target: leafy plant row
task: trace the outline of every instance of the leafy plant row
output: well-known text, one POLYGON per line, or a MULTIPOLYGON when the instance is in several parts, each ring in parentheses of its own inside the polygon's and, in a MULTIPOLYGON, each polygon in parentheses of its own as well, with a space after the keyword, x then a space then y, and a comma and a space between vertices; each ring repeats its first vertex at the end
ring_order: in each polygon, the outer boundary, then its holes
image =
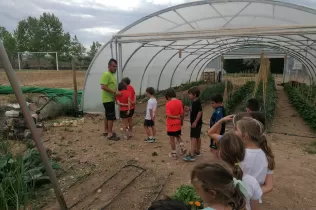
POLYGON ((316 109, 314 105, 310 103, 306 100, 305 96, 302 96, 297 88, 293 87, 289 84, 285 84, 284 87, 285 91, 287 94, 291 104, 294 106, 300 115, 304 120, 311 128, 311 129, 316 130, 316 109))
MULTIPOLYGON (((202 81, 198 81, 189 83, 185 83, 178 86, 172 87, 174 90, 178 92, 178 91, 182 91, 187 90, 194 86, 198 86, 199 85, 207 83, 203 80, 202 81)), ((163 90, 161 90, 156 92, 156 96, 159 96, 164 95, 167 89, 163 90)), ((146 97, 145 93, 144 95, 140 95, 136 98, 138 99, 142 99, 146 97)))
POLYGON ((248 81, 240 88, 234 92, 226 102, 224 105, 225 105, 225 109, 227 114, 232 114, 236 106, 242 103, 242 102, 247 96, 248 95, 253 91, 255 84, 255 82, 253 81, 248 81))
MULTIPOLYGON (((199 97, 202 103, 206 103, 207 102, 211 99, 212 95, 217 94, 223 94, 225 89, 225 83, 223 82, 220 83, 208 86, 201 92, 199 97)), ((183 95, 181 100, 184 106, 189 106, 191 103, 187 95, 183 95)), ((229 81, 228 80, 227 87, 227 88, 229 92, 232 88, 232 83, 229 81)))
MULTIPOLYGON (((34 194, 34 189, 50 182, 49 178, 45 170, 44 165, 41 160, 39 152, 35 149, 30 149, 26 154, 22 155, 14 156, 9 152, 5 154, 0 155, 0 210, 22 209, 26 208, 32 198, 34 194)), ((59 165, 51 160, 52 167, 55 169, 59 169, 59 165)))

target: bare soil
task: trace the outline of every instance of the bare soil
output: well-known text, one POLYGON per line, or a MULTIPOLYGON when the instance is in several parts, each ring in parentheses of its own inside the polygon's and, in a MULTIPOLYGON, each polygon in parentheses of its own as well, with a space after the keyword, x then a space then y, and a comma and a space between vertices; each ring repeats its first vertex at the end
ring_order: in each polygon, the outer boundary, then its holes
MULTIPOLYGON (((202 139, 202 156, 194 163, 187 163, 181 160, 173 160, 167 155, 170 151, 169 141, 165 131, 164 104, 163 97, 159 102, 157 125, 157 142, 150 144, 144 142, 145 134, 143 127, 143 115, 145 104, 138 104, 135 118, 134 137, 130 140, 123 140, 115 142, 107 140, 102 136, 103 126, 103 116, 85 115, 85 124, 78 127, 50 127, 41 139, 52 152, 52 156, 59 161, 64 171, 58 171, 58 177, 68 205, 72 209, 95 209, 106 206, 104 209, 121 210, 119 209, 139 210, 146 209, 155 198, 163 186, 162 194, 171 195, 182 184, 188 184, 190 179, 190 170, 198 163, 208 161, 213 158, 209 151, 209 140, 206 134, 208 126, 204 124, 202 139), (131 168, 122 168, 127 165, 132 165, 131 168)), ((306 145, 315 139, 301 136, 316 136, 309 129, 290 104, 282 88, 278 86, 278 101, 275 119, 271 131, 268 137, 272 144, 277 164, 274 172, 275 186, 274 190, 263 198, 263 204, 262 209, 280 210, 284 209, 316 209, 316 201, 315 182, 316 170, 314 164, 316 160, 316 156, 305 152, 306 145)), ((71 72, 60 72, 62 76, 57 76, 56 83, 50 82, 49 72, 33 74, 33 80, 23 73, 17 73, 22 84, 52 87, 72 87, 72 79, 71 72), (34 77, 42 79, 34 81, 34 77)), ((49 203, 40 209, 59 209, 53 195, 53 191, 49 190, 46 198, 41 201, 43 205, 49 203)), ((183 139, 189 148, 189 124, 186 120, 183 129, 183 139)), ((208 104, 204 109, 203 121, 208 124, 212 109, 208 104)), ((120 135, 120 123, 116 121, 115 129, 120 135)), ((0 84, 4 84, 6 80, 0 72, 0 84)))

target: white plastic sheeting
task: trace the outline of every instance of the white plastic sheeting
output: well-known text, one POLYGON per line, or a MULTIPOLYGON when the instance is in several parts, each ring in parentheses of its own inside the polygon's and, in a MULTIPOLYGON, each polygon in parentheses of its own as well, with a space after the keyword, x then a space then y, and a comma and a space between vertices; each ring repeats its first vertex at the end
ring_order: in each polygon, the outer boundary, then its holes
POLYGON ((213 60, 225 53, 244 48, 266 48, 285 53, 301 62, 310 78, 315 78, 316 60, 316 33, 297 34, 267 35, 240 36, 234 35, 212 38, 198 38, 193 36, 189 39, 168 39, 167 35, 162 39, 155 41, 144 41, 145 33, 183 32, 184 35, 190 31, 199 31, 229 28, 272 27, 303 26, 315 24, 316 16, 316 10, 288 3, 268 0, 211 0, 188 3, 176 6, 157 12, 139 20, 122 30, 111 40, 100 49, 91 64, 87 72, 84 88, 83 103, 83 112, 103 112, 101 101, 101 91, 99 82, 102 72, 107 71, 107 63, 110 58, 122 58, 122 64, 119 69, 118 77, 129 77, 138 95, 144 93, 145 89, 150 86, 158 90, 162 90, 182 83, 195 81, 199 79, 206 65, 213 60), (119 35, 130 35, 132 34, 143 34, 134 42, 120 42, 119 35), (116 52, 121 47, 122 54, 116 52), (181 48, 181 57, 178 55, 181 48))

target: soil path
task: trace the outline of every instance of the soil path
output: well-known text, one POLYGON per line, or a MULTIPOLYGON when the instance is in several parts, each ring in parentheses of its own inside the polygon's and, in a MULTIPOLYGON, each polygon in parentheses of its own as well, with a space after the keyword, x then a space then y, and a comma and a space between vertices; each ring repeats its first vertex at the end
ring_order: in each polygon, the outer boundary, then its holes
MULTIPOLYGON (((170 172, 171 174, 161 194, 172 195, 181 184, 189 184, 190 172, 195 165, 213 159, 212 155, 209 151, 209 139, 205 133, 209 125, 203 125, 202 146, 202 156, 193 163, 187 163, 180 159, 175 161, 168 157, 170 150, 169 140, 165 132, 164 106, 158 108, 158 118, 156 124, 158 141, 152 145, 142 141, 145 137, 142 124, 144 116, 140 115, 135 117, 134 137, 128 141, 124 140, 116 142, 109 141, 100 135, 102 131, 102 117, 86 117, 85 123, 82 127, 72 128, 50 128, 43 138, 46 147, 50 148, 55 156, 59 158, 63 168, 74 164, 72 173, 67 176, 60 177, 61 185, 64 189, 67 203, 72 204, 86 196, 94 196, 94 201, 101 201, 105 195, 107 199, 115 195, 118 189, 110 183, 105 186, 111 186, 106 189, 101 188, 102 192, 95 194, 92 190, 97 190, 99 185, 114 174, 128 162, 142 167, 147 170, 137 178, 125 190, 120 193, 106 209, 121 209, 140 210, 145 209, 155 197, 170 172), (93 165, 89 171, 83 174, 92 174, 81 181, 76 181, 77 177, 72 177, 76 174, 87 168, 86 165, 93 165), (68 188, 69 182, 74 183, 71 188, 68 188)), ((316 204, 315 200, 316 194, 314 190, 316 186, 315 182, 316 170, 314 166, 316 156, 304 153, 304 145, 313 139, 272 133, 267 136, 272 143, 277 165, 275 172, 275 186, 274 191, 264 197, 262 209, 276 210, 295 209, 316 209, 316 204)), ((272 132, 277 132, 303 134, 311 133, 297 113, 290 105, 282 87, 278 87, 278 100, 276 114, 272 132)), ((189 122, 185 121, 183 129, 183 138, 189 149, 189 122)), ((204 109, 203 121, 208 124, 212 109, 208 104, 204 109)), ((90 210, 98 206, 100 202, 95 202, 96 206, 90 203, 77 209, 85 209, 88 205, 90 210)), ((126 171, 126 177, 135 177, 138 173, 134 171, 126 171)), ((59 209, 54 206, 41 209, 59 209)), ((114 179, 124 178, 123 173, 114 179)), ((116 122, 115 129, 119 132, 119 126, 116 122)))
MULTIPOLYGON (((275 184, 274 190, 263 199, 263 209, 271 209, 275 210, 290 209, 304 209, 308 210, 316 208, 315 198, 316 194, 315 190, 316 184, 315 178, 316 174, 315 164, 316 156, 308 154, 304 151, 305 144, 310 143, 313 139, 296 136, 292 136, 272 133, 268 135, 269 139, 271 140, 276 162, 276 168, 274 172, 275 184)), ((278 86, 277 89, 278 100, 275 119, 271 128, 272 132, 311 136, 312 134, 309 128, 300 117, 293 107, 289 103, 288 98, 283 90, 283 87, 278 86)))

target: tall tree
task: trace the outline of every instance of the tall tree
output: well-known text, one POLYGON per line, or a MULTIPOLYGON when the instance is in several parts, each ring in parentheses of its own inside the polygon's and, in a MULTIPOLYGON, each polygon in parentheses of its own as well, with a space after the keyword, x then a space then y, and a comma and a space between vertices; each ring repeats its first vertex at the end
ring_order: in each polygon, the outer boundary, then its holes
POLYGON ((94 57, 97 52, 101 46, 101 45, 98 41, 94 42, 94 40, 92 44, 90 47, 90 52, 89 50, 88 54, 90 57, 94 57))
POLYGON ((0 26, 0 40, 2 40, 6 50, 11 60, 12 58, 12 57, 16 51, 16 41, 13 35, 8 31, 7 31, 5 27, 0 26))
POLYGON ((70 53, 70 55, 76 58, 80 58, 83 57, 86 50, 84 46, 80 43, 76 35, 75 35, 71 42, 70 53))
POLYGON ((260 59, 243 59, 243 64, 244 64, 246 69, 244 70, 251 70, 253 72, 257 72, 260 65, 260 59))
POLYGON ((64 33, 62 24, 60 20, 53 14, 47 13, 43 13, 39 19, 30 16, 26 19, 19 22, 16 30, 15 31, 15 35, 17 42, 17 47, 19 51, 31 51, 42 52, 49 51, 64 52, 68 50, 70 46, 70 36, 68 33, 64 33))

